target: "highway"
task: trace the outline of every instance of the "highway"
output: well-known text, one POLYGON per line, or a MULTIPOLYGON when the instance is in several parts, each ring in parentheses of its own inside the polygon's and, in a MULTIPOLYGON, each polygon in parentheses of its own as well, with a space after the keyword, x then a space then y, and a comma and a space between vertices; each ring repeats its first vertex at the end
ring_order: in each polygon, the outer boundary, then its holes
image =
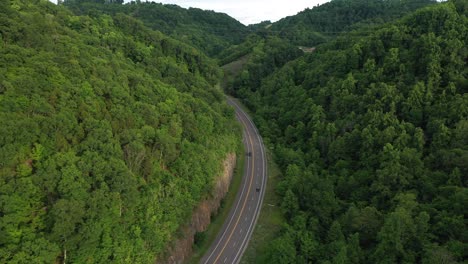
POLYGON ((267 168, 266 157, 263 142, 255 126, 249 117, 234 100, 228 97, 227 101, 235 109, 236 117, 243 127, 243 141, 245 148, 246 155, 243 178, 240 188, 235 201, 225 222, 217 237, 207 252, 201 260, 202 264, 222 263, 234 264, 239 263, 244 252, 247 247, 262 207, 267 178, 267 168))

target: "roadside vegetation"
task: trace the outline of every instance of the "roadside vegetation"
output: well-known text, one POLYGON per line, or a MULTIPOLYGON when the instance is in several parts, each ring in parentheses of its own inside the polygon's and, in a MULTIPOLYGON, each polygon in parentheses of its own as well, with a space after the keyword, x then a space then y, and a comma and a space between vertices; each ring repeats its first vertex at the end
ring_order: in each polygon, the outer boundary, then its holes
POLYGON ((216 215, 212 215, 212 221, 208 229, 202 233, 199 234, 200 240, 195 242, 194 247, 194 251, 192 257, 188 263, 196 264, 200 262, 201 259, 215 240, 223 225, 228 218, 230 212, 236 200, 235 199, 240 188, 244 172, 245 157, 245 153, 244 146, 241 146, 237 154, 237 161, 233 176, 231 183, 230 189, 226 196, 222 201, 221 205, 216 215))
POLYGON ((317 47, 315 51, 284 63, 272 59, 291 55, 287 48, 275 50, 273 55, 266 55, 271 49, 254 48, 244 70, 234 82, 232 91, 246 103, 255 115, 255 121, 266 141, 271 143, 275 159, 283 175, 275 188, 281 199, 281 209, 286 221, 274 240, 270 241, 266 251, 260 250, 245 257, 247 261, 254 259, 260 263, 395 263, 453 263, 466 261, 468 235, 464 219, 467 196, 468 154, 467 42, 468 34, 467 6, 465 1, 450 1, 417 10, 396 21, 376 26, 371 33, 366 27, 340 36, 317 47))

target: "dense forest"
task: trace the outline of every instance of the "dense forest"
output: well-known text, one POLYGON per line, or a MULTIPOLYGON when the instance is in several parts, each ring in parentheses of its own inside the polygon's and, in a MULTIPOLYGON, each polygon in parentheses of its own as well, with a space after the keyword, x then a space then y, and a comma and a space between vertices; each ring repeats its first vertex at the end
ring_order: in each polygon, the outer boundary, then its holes
POLYGON ((423 6, 434 4, 433 0, 414 0, 408 1, 392 0, 388 1, 348 0, 334 0, 311 9, 307 9, 294 16, 288 17, 272 24, 265 22, 255 25, 250 25, 251 33, 244 42, 234 45, 223 51, 217 56, 221 65, 230 63, 241 58, 247 58, 246 64, 240 77, 235 80, 230 80, 231 84, 227 88, 228 92, 243 99, 249 107, 254 107, 249 103, 251 96, 245 94, 246 90, 254 90, 260 86, 261 81, 288 62, 297 58, 304 54, 297 47, 313 48, 317 45, 325 43, 333 40, 341 35, 352 36, 356 38, 363 38, 378 29, 384 23, 400 17, 423 6))
POLYGON ((218 85, 223 75, 220 65, 235 62, 239 74, 226 82, 225 92, 240 98, 249 109, 282 175, 275 192, 281 197, 279 207, 286 221, 264 252, 259 252, 255 263, 464 263, 468 258, 467 206, 468 202, 468 3, 462 0, 439 3, 429 0, 335 0, 273 23, 265 22, 247 27, 227 15, 210 11, 137 1, 124 4, 122 0, 65 0, 56 5, 46 0, 8 0, 0 3, 0 263, 154 263, 177 236, 179 228, 189 220, 193 207, 208 195, 227 153, 239 151, 240 129, 218 85), (316 48, 304 53, 299 46, 316 48))
POLYGON ((13 0, 0 3, 0 263, 154 263, 170 241, 176 237, 178 228, 188 220, 194 206, 208 194, 228 152, 235 152, 240 142, 240 132, 232 111, 226 104, 221 90, 217 86, 221 72, 216 63, 192 47, 145 27, 143 23, 123 14, 110 15, 76 16, 64 6, 57 6, 46 0, 13 0))
POLYGON ((436 3, 434 0, 388 0, 384 1, 378 0, 371 1, 367 0, 335 0, 303 11, 294 16, 287 17, 271 25, 266 32, 270 31, 275 32, 283 38, 296 45, 313 46, 326 42, 337 35, 353 29, 367 27, 370 31, 375 25, 393 20, 424 6, 436 3))
MULTIPOLYGON (((281 43, 278 50, 254 48, 244 69, 234 82, 230 91, 242 98, 255 114, 255 120, 284 175, 276 190, 282 198, 281 209, 287 221, 275 240, 270 243, 268 253, 258 257, 257 262, 268 263, 456 263, 468 260, 468 231, 466 223, 468 196, 468 69, 466 65, 468 57, 468 6, 466 1, 451 1, 418 10, 397 21, 377 26, 370 33, 366 25, 320 46, 312 53, 299 55, 292 52, 293 46, 270 37, 262 43, 281 43), (298 57, 289 63, 287 56, 298 57)), ((359 5, 360 1, 343 1, 359 5)), ((289 20, 301 19, 302 14, 289 20)))
POLYGON ((103 4, 104 1, 86 0, 65 0, 64 4, 77 14, 81 15, 86 14, 92 15, 100 13, 105 13, 113 16, 119 13, 123 13, 133 17, 141 21, 148 27, 161 32, 195 47, 210 56, 215 57, 221 52, 231 46, 242 42, 249 31, 246 26, 226 14, 194 8, 185 9, 175 5, 163 4, 152 2, 147 2, 133 1, 124 5, 117 3, 107 4, 103 4))

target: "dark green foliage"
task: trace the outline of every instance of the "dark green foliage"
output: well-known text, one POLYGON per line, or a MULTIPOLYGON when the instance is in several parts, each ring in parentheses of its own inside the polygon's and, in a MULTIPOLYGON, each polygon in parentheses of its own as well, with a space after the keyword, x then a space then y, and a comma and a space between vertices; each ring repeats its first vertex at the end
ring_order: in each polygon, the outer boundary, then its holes
MULTIPOLYGON (((253 32, 242 44, 232 46, 218 55, 220 65, 224 65, 246 56, 248 61, 239 77, 236 81, 232 82, 227 92, 245 99, 245 103, 252 109, 255 104, 250 100, 255 100, 255 96, 250 95, 260 84, 261 80, 288 62, 297 58, 303 54, 302 49, 307 50, 319 44, 333 40, 343 33, 352 31, 347 35, 348 39, 355 38, 359 39, 374 32, 379 25, 408 13, 420 7, 435 3, 431 0, 423 1, 405 1, 393 0, 389 1, 347 0, 335 0, 312 9, 307 9, 294 16, 288 17, 272 24, 266 21, 256 25, 250 25, 249 29, 253 32)), ((351 59, 348 63, 357 63, 351 59)), ((414 115, 418 114, 416 109, 414 115)))
MULTIPOLYGON (((233 84, 233 89, 227 91, 242 98, 251 98, 251 96, 246 95, 253 89, 260 86, 262 79, 275 71, 276 69, 281 67, 289 61, 299 57, 303 53, 299 49, 288 42, 276 37, 268 37, 264 39, 251 36, 248 41, 239 46, 234 48, 235 52, 231 53, 238 56, 250 52, 247 56, 249 57, 247 64, 244 66, 243 70, 233 84)), ((228 56, 223 61, 230 61, 232 57, 228 56)), ((249 103, 248 106, 252 107, 253 105, 249 103)))
POLYGON ((196 232, 194 238, 194 245, 197 246, 201 245, 204 241, 206 238, 206 233, 204 232, 196 232))
MULTIPOLYGON (((459 0, 421 9, 392 24, 382 26, 369 33, 365 28, 318 47, 316 51, 289 62, 267 76, 250 71, 256 68, 249 65, 237 80, 234 91, 256 112, 255 119, 266 141, 270 143, 284 176, 277 190, 283 198, 281 208, 288 222, 276 239, 271 243, 268 255, 260 258, 269 263, 452 263, 467 260, 468 232, 466 228, 466 216, 468 161, 467 127, 468 111, 468 66, 468 29, 467 10, 459 0), (261 76, 258 81, 250 76, 261 76)), ((271 69, 273 64, 269 64, 264 69, 271 69)))
POLYGON ((141 21, 148 27, 161 32, 195 47, 209 55, 214 56, 234 44, 237 44, 243 41, 248 32, 247 27, 225 14, 193 8, 185 9, 175 5, 165 5, 153 2, 141 3, 132 2, 124 5, 116 4, 97 4, 92 1, 80 1, 78 2, 69 0, 64 3, 77 14, 88 14, 105 13, 114 16, 119 13, 123 13, 133 17, 141 21))
MULTIPOLYGON (((264 30, 265 33, 269 32, 275 32, 283 38, 288 40, 297 45, 314 46, 318 44, 323 43, 343 32, 349 31, 356 28, 369 27, 368 30, 372 30, 372 25, 384 23, 429 4, 436 3, 432 0, 407 0, 403 1, 397 0, 334 0, 327 3, 317 6, 312 9, 307 9, 294 16, 285 18, 273 24, 268 30, 264 30)), ((362 31, 361 33, 367 34, 362 31)))
POLYGON ((14 0, 0 2, 0 201, 0 263, 154 263, 156 258, 175 237, 178 229, 189 217, 195 205, 209 193, 226 153, 235 151, 240 139, 232 110, 225 104, 223 93, 214 85, 219 81, 220 71, 214 62, 193 48, 147 28, 133 18, 120 14, 113 18, 107 15, 76 16, 61 6, 57 6, 45 0, 29 1, 14 0))
POLYGON ((261 41, 262 43, 262 38, 259 36, 255 34, 250 34, 246 39, 245 41, 238 45, 235 45, 231 46, 227 49, 226 49, 218 55, 219 61, 219 65, 225 65, 229 63, 237 60, 253 52, 254 47, 256 47, 261 41))

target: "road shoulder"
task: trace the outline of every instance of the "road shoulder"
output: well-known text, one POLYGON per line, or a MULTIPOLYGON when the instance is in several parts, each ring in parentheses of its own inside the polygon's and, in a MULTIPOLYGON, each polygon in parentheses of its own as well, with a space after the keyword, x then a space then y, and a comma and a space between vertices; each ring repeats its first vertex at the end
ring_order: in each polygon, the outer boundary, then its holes
POLYGON ((245 264, 263 263, 268 244, 275 238, 285 220, 284 220, 280 210, 280 205, 281 201, 275 190, 277 182, 278 182, 281 176, 280 170, 274 162, 268 150, 267 152, 268 180, 263 203, 259 218, 248 246, 240 263, 245 264))

